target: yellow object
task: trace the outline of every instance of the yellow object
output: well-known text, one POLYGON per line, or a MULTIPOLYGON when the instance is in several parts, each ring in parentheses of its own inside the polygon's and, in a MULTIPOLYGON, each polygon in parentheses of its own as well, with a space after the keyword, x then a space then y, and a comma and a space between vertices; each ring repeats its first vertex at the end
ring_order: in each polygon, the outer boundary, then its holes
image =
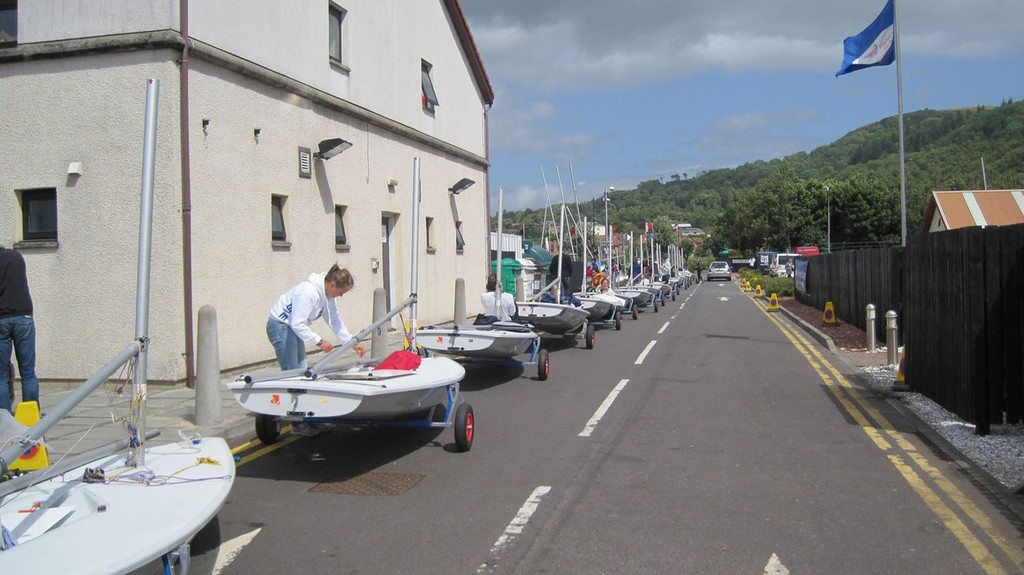
POLYGON ((768 306, 767 311, 772 312, 776 312, 780 311, 780 308, 777 295, 776 293, 772 293, 770 297, 768 306))
MULTIPOLYGON (((25 471, 42 469, 49 466, 48 455, 44 444, 40 441, 32 444, 30 448, 17 459, 10 464, 9 468, 25 471)), ((18 404, 15 413, 15 419, 23 425, 31 427, 40 421, 41 417, 38 402, 34 401, 23 402, 18 404)))
POLYGON ((752 291, 752 288, 750 284, 749 280, 745 280, 742 290, 746 292, 752 291))
POLYGON ((755 290, 754 297, 759 298, 763 297, 763 293, 762 288, 760 284, 758 284, 755 290))
POLYGON ((823 324, 826 326, 838 326, 838 320, 835 315, 834 307, 832 301, 827 301, 825 307, 823 314, 823 324))
POLYGON ((905 349, 901 353, 895 380, 896 383, 905 383, 905 349))

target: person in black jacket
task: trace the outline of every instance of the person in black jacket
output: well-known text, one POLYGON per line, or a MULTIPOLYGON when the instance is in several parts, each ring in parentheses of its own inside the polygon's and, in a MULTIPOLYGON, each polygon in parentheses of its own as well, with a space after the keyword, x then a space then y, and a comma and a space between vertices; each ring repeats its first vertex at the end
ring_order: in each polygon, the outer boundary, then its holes
POLYGON ((25 261, 21 254, 13 249, 0 249, 0 408, 13 412, 13 379, 10 369, 12 353, 16 356, 22 384, 22 401, 39 401, 39 385, 35 370, 35 328, 33 318, 33 306, 28 284, 25 261))
MULTIPOLYGON (((573 270, 573 263, 571 258, 566 254, 561 254, 561 289, 560 297, 570 297, 573 293, 570 286, 572 285, 571 278, 573 270)), ((552 259, 549 265, 549 282, 559 275, 559 247, 557 242, 551 242, 551 247, 552 259)))

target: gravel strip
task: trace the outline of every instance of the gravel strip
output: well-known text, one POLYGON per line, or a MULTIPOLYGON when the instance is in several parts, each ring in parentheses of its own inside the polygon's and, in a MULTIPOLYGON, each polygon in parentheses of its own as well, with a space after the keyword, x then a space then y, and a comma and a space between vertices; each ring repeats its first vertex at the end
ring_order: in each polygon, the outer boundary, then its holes
POLYGON ((966 422, 943 408, 935 402, 919 393, 894 391, 893 384, 897 372, 894 365, 860 367, 865 376, 865 381, 872 388, 896 399, 958 450, 968 459, 1008 489, 1014 489, 1024 483, 1024 425, 991 425, 991 435, 981 437, 975 433, 975 425, 966 422))

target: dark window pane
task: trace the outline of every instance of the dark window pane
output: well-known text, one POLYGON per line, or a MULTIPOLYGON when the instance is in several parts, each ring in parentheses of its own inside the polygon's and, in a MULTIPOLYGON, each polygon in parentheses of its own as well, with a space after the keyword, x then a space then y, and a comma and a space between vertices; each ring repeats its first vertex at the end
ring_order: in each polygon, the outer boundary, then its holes
POLYGON ((283 198, 276 196, 272 197, 272 240, 284 241, 286 238, 286 233, 283 215, 283 198))
POLYGON ((347 240, 343 218, 344 214, 344 208, 339 206, 335 211, 335 223, 336 245, 347 245, 347 240))
POLYGON ((57 239, 57 223, 56 190, 32 190, 22 192, 24 237, 26 240, 57 239))

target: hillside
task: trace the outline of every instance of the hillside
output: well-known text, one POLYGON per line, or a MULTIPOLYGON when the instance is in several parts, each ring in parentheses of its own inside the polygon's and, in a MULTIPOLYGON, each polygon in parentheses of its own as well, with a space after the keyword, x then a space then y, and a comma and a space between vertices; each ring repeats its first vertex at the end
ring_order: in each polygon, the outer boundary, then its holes
MULTIPOLYGON (((667 181, 652 180, 640 182, 634 190, 618 190, 609 209, 609 219, 625 231, 662 217, 671 222, 686 222, 716 233, 726 246, 741 243, 722 221, 734 203, 774 179, 783 178, 786 186, 805 190, 809 195, 829 184, 862 183, 896 193, 896 217, 898 221, 899 167, 898 117, 892 116, 852 131, 831 144, 771 161, 758 161, 731 168, 711 170, 689 177, 674 176, 667 181)), ((942 110, 922 110, 904 115, 908 202, 908 230, 918 229, 931 190, 972 189, 989 189, 1024 188, 1024 102, 1007 101, 1000 106, 942 110)), ((510 228, 524 228, 530 238, 539 235, 544 210, 526 210, 505 213, 505 225, 510 228)), ((604 221, 604 201, 599 198, 580 204, 580 213, 594 221, 604 221)), ((841 238, 846 241, 891 241, 892 229, 871 233, 850 231, 877 239, 841 238)), ((807 209, 824 211, 826 198, 823 191, 807 201, 822 203, 807 209)), ((797 238, 792 241, 814 241, 797 238)))

